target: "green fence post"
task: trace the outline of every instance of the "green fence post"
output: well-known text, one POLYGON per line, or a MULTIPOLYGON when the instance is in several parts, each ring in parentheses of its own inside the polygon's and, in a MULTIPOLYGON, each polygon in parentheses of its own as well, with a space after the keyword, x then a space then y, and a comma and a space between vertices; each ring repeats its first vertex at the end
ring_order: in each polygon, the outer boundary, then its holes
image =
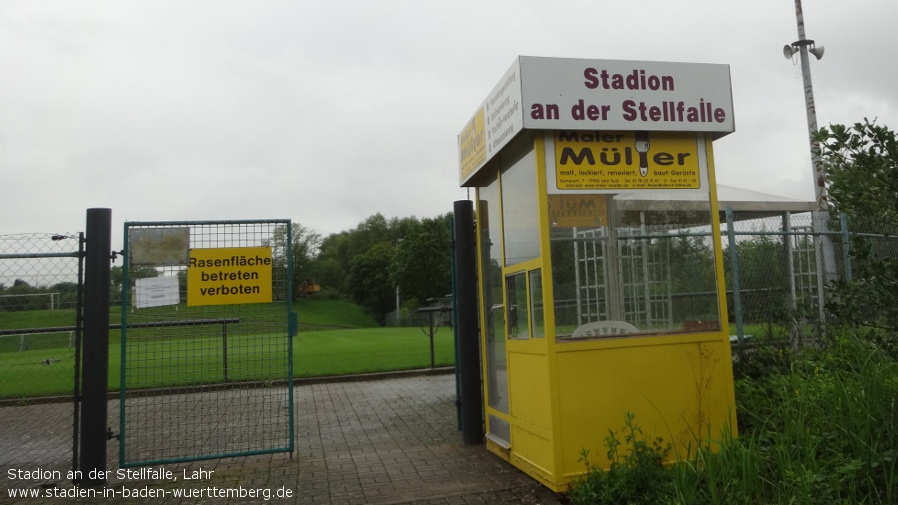
POLYGON ((227 331, 227 323, 223 321, 222 326, 222 355, 223 377, 223 382, 226 383, 228 382, 228 354, 227 331))
POLYGON ((842 213, 840 216, 842 242, 843 264, 843 273, 845 282, 851 283, 852 279, 852 272, 850 254, 850 237, 848 229, 848 220, 846 214, 842 213))
POLYGON ((733 295, 733 303, 738 345, 743 346, 744 340, 743 317, 739 277, 740 275, 733 222, 734 218, 732 208, 727 205, 725 211, 727 226, 728 246, 730 253, 731 288, 733 295))

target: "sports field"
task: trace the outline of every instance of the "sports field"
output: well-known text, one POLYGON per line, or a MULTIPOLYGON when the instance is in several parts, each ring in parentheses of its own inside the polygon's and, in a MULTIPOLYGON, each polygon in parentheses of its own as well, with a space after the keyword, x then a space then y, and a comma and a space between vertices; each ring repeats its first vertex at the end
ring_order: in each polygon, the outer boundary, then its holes
MULTIPOLYGON (((430 339, 420 328, 345 328, 369 322, 355 307, 337 301, 299 306, 300 332, 293 340, 293 376, 299 378, 426 368, 430 366, 430 339), (345 326, 339 329, 304 331, 307 326, 345 326)), ((71 331, 37 335, 0 337, 0 399, 72 394, 75 354, 71 331)), ((159 336, 142 341, 140 351, 146 359, 165 360, 165 378, 128 376, 129 388, 221 383, 223 379, 222 359, 223 341, 215 332, 197 331, 194 338, 182 332, 174 336, 160 331, 159 336), (190 372, 179 373, 181 367, 190 372)), ((255 373, 252 364, 270 361, 270 353, 264 361, 259 354, 279 352, 256 344, 261 336, 232 330, 227 339, 228 381, 271 380, 266 371, 255 373)), ((75 317, 70 310, 0 313, 0 329, 70 326, 75 317)), ((439 328, 434 339, 435 366, 445 366, 454 364, 453 334, 451 328, 439 328)), ((109 388, 119 390, 121 359, 120 330, 112 330, 110 334, 109 388)), ((111 324, 120 322, 120 314, 112 312, 111 324)))

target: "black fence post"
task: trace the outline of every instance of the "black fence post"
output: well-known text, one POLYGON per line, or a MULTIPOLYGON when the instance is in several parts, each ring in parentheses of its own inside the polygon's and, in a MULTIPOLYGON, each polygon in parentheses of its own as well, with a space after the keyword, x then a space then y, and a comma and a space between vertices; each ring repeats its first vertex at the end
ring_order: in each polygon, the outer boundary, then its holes
POLYGON ((459 367, 458 332, 458 314, 457 297, 453 295, 457 292, 457 278, 456 274, 457 270, 455 254, 455 246, 454 241, 456 224, 454 214, 450 218, 450 235, 452 239, 451 269, 452 287, 452 293, 451 308, 453 336, 454 359, 456 395, 457 400, 456 405, 457 430, 462 432, 462 423, 461 404, 460 399, 461 395, 459 367))
POLYGON ((110 312, 111 213, 111 209, 96 208, 87 210, 85 261, 83 336, 83 366, 81 414, 81 445, 79 469, 82 475, 77 484, 86 487, 97 487, 106 484, 107 419, 110 312))
POLYGON ((455 284, 456 320, 458 336, 458 362, 463 442, 469 445, 482 444, 484 435, 483 418, 483 401, 480 377, 481 373, 476 252, 476 241, 473 202, 468 200, 454 201, 454 252, 456 280, 455 284))

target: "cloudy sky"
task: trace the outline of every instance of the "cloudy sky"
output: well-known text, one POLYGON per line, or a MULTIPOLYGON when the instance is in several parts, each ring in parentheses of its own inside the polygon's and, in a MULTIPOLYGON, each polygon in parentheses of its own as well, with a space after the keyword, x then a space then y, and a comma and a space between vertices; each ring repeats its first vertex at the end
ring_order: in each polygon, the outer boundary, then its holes
MULTIPOLYGON (((798 39, 793 0, 662 0, 604 1, 458 0, 447 2, 424 0, 231 1, 213 0, 6 0, 0 1, 0 234, 27 232, 71 232, 83 230, 85 208, 111 207, 114 232, 126 221, 288 218, 324 235, 351 228, 377 211, 388 217, 430 217, 451 211, 453 202, 467 197, 458 184, 457 134, 518 55, 600 59, 723 63, 731 66, 736 132, 714 143, 719 182, 794 198, 813 199, 802 79, 798 60, 785 60, 781 47, 798 39)), ((853 123, 868 117, 898 129, 897 45, 890 35, 898 10, 895 0, 804 0, 807 37, 826 47, 824 59, 811 62, 819 125, 853 123)))

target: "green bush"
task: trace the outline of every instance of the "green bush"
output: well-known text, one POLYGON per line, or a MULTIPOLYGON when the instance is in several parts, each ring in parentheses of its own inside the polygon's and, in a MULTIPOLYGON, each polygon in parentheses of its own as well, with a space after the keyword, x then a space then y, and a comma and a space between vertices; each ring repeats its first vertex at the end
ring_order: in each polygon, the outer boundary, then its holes
MULTIPOLYGON (((582 456, 590 472, 571 490, 570 497, 573 504, 637 503, 722 504, 898 504, 898 363, 887 353, 854 330, 830 341, 825 348, 802 350, 794 353, 789 349, 759 350, 762 361, 776 355, 771 365, 755 367, 764 371, 755 377, 741 377, 736 383, 737 413, 740 423, 740 437, 722 433, 713 452, 704 441, 696 440, 696 449, 680 456, 681 461, 666 471, 650 457, 652 452, 663 455, 664 448, 645 440, 629 415, 626 442, 634 448, 605 472, 588 465, 588 452, 582 456), (646 475, 655 480, 651 487, 639 487, 646 475)), ((613 432, 606 439, 609 455, 618 454, 620 447, 613 432)))
POLYGON ((588 473, 573 487, 569 497, 574 505, 597 504, 611 504, 654 505, 672 502, 674 494, 673 481, 668 470, 663 466, 663 462, 671 447, 659 437, 651 439, 645 436, 640 426, 634 422, 635 415, 628 412, 623 430, 624 438, 623 447, 617 433, 610 429, 604 440, 610 465, 607 471, 594 467, 589 460, 589 451, 584 449, 579 460, 585 464, 588 473))

